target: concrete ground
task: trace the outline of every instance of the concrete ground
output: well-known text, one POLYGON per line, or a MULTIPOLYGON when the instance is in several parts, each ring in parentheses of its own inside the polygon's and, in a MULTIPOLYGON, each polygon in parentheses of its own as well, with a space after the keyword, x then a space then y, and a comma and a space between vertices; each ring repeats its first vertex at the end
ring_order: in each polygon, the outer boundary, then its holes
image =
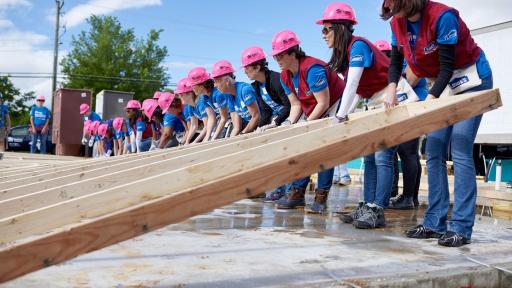
MULTIPOLYGON (((403 230, 422 222, 423 210, 407 211, 386 211, 388 226, 384 229, 367 231, 355 229, 352 225, 342 223, 336 216, 336 212, 357 202, 361 193, 361 188, 354 185, 349 188, 334 186, 329 198, 330 210, 326 216, 306 214, 302 211, 275 210, 273 204, 252 200, 243 200, 236 203, 197 217, 77 258, 68 262, 30 274, 5 284, 0 287, 444 287, 512 287, 512 220, 477 216, 472 244, 459 248, 447 248, 439 246, 435 240, 414 240, 403 237, 403 230)), ((312 195, 308 194, 308 201, 312 201, 312 195)))

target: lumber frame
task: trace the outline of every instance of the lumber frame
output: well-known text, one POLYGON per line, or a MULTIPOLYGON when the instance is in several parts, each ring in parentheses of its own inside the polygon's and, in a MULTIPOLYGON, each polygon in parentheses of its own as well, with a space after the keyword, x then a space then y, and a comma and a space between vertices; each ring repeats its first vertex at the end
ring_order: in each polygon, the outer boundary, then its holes
POLYGON ((0 283, 22 275, 119 242, 191 217, 283 184, 292 179, 298 178, 372 152, 410 140, 420 135, 497 108, 502 104, 497 90, 451 97, 447 99, 408 104, 405 109, 399 108, 388 114, 382 112, 362 119, 324 128, 278 141, 279 146, 269 151, 269 144, 178 170, 137 181, 138 187, 147 187, 166 196, 137 204, 117 212, 83 222, 27 242, 14 244, 0 251, 0 283), (211 170, 213 163, 215 168, 198 183, 193 181, 186 189, 177 188, 175 193, 169 192, 169 185, 174 185, 185 179, 167 177, 173 173, 192 174, 211 170), (234 173, 219 173, 220 169, 232 166, 234 161, 237 167, 234 173), (258 156, 254 159, 249 159, 251 155, 258 156), (431 110, 428 106, 437 108, 431 110), (421 127, 415 123, 422 123, 421 127))

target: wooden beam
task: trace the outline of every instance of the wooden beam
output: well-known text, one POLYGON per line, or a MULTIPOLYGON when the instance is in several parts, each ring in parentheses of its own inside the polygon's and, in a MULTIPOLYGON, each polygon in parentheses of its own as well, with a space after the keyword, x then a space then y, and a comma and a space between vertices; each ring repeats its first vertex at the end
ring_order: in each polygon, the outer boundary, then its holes
POLYGON ((96 170, 51 180, 47 184, 43 182, 6 190, 6 195, 13 195, 26 192, 27 188, 38 192, 0 201, 0 219, 42 208, 67 200, 84 196, 125 184, 128 180, 132 182, 149 176, 180 169, 193 164, 202 162, 246 150, 251 148, 270 143, 298 134, 329 126, 331 119, 325 119, 306 126, 291 126, 284 130, 262 134, 254 134, 251 140, 232 138, 236 141, 217 143, 223 145, 215 145, 205 146, 209 149, 198 149, 193 153, 169 153, 162 155, 157 159, 149 158, 126 162, 105 168, 101 168, 96 170), (46 187, 53 187, 45 190, 37 190, 42 183, 46 187))
MULTIPOLYGON (((257 194, 295 179, 372 152, 404 142, 426 133, 497 108, 501 105, 499 93, 494 90, 478 93, 452 97, 447 99, 408 104, 405 109, 399 108, 388 114, 383 112, 361 119, 317 130, 207 162, 191 166, 180 171, 173 171, 138 181, 131 186, 146 187, 146 191, 139 194, 158 192, 165 197, 137 204, 117 212, 112 213, 24 243, 15 244, 0 251, 0 283, 22 275, 110 245, 188 218, 243 198, 257 194), (181 176, 199 176, 200 179, 186 178, 181 176), (188 183, 188 187, 183 186, 184 181, 188 183), (222 173, 226 168, 230 172, 222 173), (234 170, 230 166, 238 166, 234 170)), ((133 190, 125 195, 131 197, 133 190)))

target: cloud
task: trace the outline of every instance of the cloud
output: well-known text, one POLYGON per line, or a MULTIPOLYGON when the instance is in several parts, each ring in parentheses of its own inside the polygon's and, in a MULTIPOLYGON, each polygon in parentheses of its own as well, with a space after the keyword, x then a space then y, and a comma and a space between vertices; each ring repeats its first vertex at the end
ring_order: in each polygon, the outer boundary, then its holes
POLYGON ((5 19, 0 19, 0 29, 6 29, 14 27, 14 23, 12 21, 5 19))
POLYGON ((484 3, 478 1, 456 0, 441 0, 439 1, 458 10, 462 18, 471 30, 512 20, 512 6, 510 0, 491 0, 484 3))
MULTIPOLYGON (((92 15, 99 15, 110 14, 117 11, 136 8, 140 8, 148 6, 155 6, 162 5, 162 0, 113 0, 109 1, 97 0, 92 0, 87 3, 76 6, 72 8, 65 14, 63 18, 63 22, 67 27, 71 27, 76 26, 80 24, 92 15)), ((51 22, 54 20, 50 18, 51 22)))
POLYGON ((16 7, 21 6, 28 7, 32 7, 32 4, 27 0, 0 0, 0 11, 7 10, 7 9, 16 7))
POLYGON ((167 67, 170 69, 191 69, 195 67, 201 66, 203 65, 192 62, 186 62, 172 61, 167 63, 167 67))

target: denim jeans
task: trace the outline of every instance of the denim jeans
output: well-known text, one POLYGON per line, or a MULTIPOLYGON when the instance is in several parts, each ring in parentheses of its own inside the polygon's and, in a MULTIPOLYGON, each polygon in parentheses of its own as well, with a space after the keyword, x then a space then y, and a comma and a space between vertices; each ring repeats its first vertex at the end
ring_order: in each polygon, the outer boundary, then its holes
POLYGON ((393 158, 397 150, 397 146, 388 148, 366 156, 364 158, 364 162, 365 166, 364 171, 364 202, 369 203, 373 203, 383 208, 388 207, 392 188, 394 171, 393 158))
MULTIPOLYGON (((443 234, 448 230, 462 235, 470 240, 474 223, 477 192, 476 175, 473 157, 473 145, 482 117, 479 115, 428 134, 426 148, 429 193, 428 198, 429 206, 425 213, 423 226, 443 234), (447 224, 448 213, 450 202, 446 162, 449 145, 451 148, 451 152, 454 168, 454 201, 451 220, 447 224)), ((494 86, 492 76, 482 79, 482 85, 464 92, 465 93, 490 89, 494 86)))
POLYGON ((350 175, 346 163, 342 164, 335 166, 334 171, 334 177, 338 182, 342 179, 346 179, 346 180, 350 179, 350 175))
POLYGON ((148 138, 141 141, 139 145, 140 151, 138 152, 144 152, 149 151, 150 148, 152 143, 152 138, 148 138))
POLYGON ((48 133, 49 132, 43 133, 39 131, 40 132, 35 132, 31 134, 31 139, 32 141, 30 149, 30 151, 33 155, 36 152, 37 148, 37 141, 39 138, 40 142, 40 154, 46 154, 46 145, 48 133))
MULTIPOLYGON (((332 185, 334 171, 334 167, 320 172, 318 174, 318 181, 317 188, 319 189, 323 189, 329 191, 332 185)), ((301 188, 306 189, 308 184, 309 184, 310 178, 309 176, 293 181, 291 185, 294 188, 301 188)))

